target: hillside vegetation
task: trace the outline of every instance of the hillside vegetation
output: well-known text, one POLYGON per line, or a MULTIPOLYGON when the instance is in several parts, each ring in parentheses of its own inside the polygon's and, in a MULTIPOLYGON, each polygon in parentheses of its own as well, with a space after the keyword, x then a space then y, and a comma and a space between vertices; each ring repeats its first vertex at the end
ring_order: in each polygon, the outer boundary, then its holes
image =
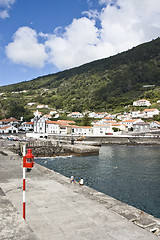
MULTIPOLYGON (((46 76, 39 77, 30 81, 27 81, 16 84, 0 87, 0 92, 6 93, 0 96, 1 111, 1 115, 5 115, 10 112, 7 107, 15 101, 19 102, 22 108, 29 102, 35 102, 41 104, 46 104, 53 108, 71 111, 81 111, 85 110, 106 111, 117 109, 123 109, 125 106, 132 105, 133 101, 142 98, 146 98, 153 103, 160 99, 160 38, 152 41, 138 46, 130 50, 105 59, 99 60, 68 70, 63 71, 55 74, 50 74, 46 76), (13 94, 12 92, 22 91, 27 89, 26 93, 13 94), (145 85, 156 85, 148 87, 145 85)), ((21 109, 22 113, 25 109, 21 109)))

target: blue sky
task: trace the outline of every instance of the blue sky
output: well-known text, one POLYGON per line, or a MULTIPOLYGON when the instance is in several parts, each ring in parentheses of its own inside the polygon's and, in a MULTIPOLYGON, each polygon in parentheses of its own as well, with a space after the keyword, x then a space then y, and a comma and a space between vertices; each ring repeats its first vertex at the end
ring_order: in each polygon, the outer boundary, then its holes
POLYGON ((41 0, 0 0, 0 84, 1 86, 33 79, 39 76, 45 75, 78 66, 91 61, 111 56, 123 51, 130 49, 134 46, 154 39, 160 36, 160 0, 67 0, 41 0))

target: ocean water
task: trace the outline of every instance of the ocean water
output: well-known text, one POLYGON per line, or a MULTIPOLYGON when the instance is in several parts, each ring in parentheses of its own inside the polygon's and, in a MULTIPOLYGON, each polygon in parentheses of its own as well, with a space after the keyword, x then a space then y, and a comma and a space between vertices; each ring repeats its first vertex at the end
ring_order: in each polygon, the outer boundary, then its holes
POLYGON ((130 205, 134 206, 159 218, 160 218, 160 147, 156 146, 102 146, 99 155, 93 156, 86 156, 82 157, 78 156, 61 157, 51 158, 38 158, 34 161, 46 167, 62 174, 68 177, 74 175, 77 182, 82 176, 84 180, 84 184, 130 205))

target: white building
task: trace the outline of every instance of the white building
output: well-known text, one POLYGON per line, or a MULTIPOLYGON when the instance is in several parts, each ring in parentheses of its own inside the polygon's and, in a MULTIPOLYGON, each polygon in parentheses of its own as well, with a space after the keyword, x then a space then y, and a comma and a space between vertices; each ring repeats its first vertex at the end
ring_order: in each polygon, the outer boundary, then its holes
POLYGON ((42 118, 34 118, 34 133, 42 133, 40 134, 46 133, 46 120, 49 120, 44 117, 40 117, 42 118))
POLYGON ((122 124, 128 127, 128 129, 133 127, 133 124, 139 122, 144 122, 140 119, 136 119, 138 120, 134 119, 133 120, 131 119, 129 120, 125 120, 121 122, 122 124))
POLYGON ((143 111, 144 117, 145 118, 153 118, 155 115, 159 115, 159 110, 157 109, 146 109, 143 111))
POLYGON ((150 128, 155 128, 156 129, 160 128, 160 122, 156 121, 152 121, 150 124, 150 128))
POLYGON ((46 121, 46 133, 51 134, 59 134, 60 132, 59 123, 58 125, 57 121, 46 121))
POLYGON ((36 104, 35 102, 30 102, 32 103, 27 103, 27 106, 32 106, 36 104))
POLYGON ((139 111, 132 111, 131 115, 133 119, 135 118, 139 118, 143 116, 143 114, 139 111))
POLYGON ((142 133, 146 132, 150 132, 150 124, 143 121, 141 122, 135 122, 133 125, 133 131, 135 132, 142 133))
POLYGON ((121 120, 122 121, 131 119, 131 114, 129 113, 123 113, 125 114, 117 115, 117 119, 121 120))
POLYGON ((151 105, 150 101, 149 101, 145 99, 140 99, 142 100, 138 100, 133 102, 133 106, 151 106, 151 105))
POLYGON ((118 130, 118 132, 128 132, 128 127, 120 122, 115 122, 117 123, 111 123, 112 130, 114 131, 114 128, 117 128, 118 130))
POLYGON ((10 126, 14 126, 17 127, 19 125, 20 121, 12 117, 11 117, 7 119, 1 119, 0 122, 0 127, 10 126))
POLYGON ((34 123, 32 122, 23 122, 19 128, 19 130, 26 131, 33 131, 34 127, 34 123))
POLYGON ((49 135, 49 134, 53 135, 51 134, 62 134, 60 135, 70 134, 71 132, 71 125, 70 125, 64 121, 65 122, 57 121, 51 121, 46 118, 43 116, 42 118, 38 119, 35 118, 34 123, 34 133, 43 134, 49 135))
POLYGON ((37 105, 37 108, 40 109, 44 108, 48 108, 48 105, 42 105, 44 104, 40 105, 37 105))
POLYGON ((93 130, 92 127, 88 126, 79 126, 73 125, 72 128, 72 134, 79 135, 92 135, 93 134, 93 130))
POLYGON ((102 136, 110 134, 113 134, 113 130, 112 129, 111 124, 107 124, 97 125, 97 124, 93 126, 93 135, 98 136, 102 136))
POLYGON ((105 117, 101 120, 105 122, 108 121, 112 121, 114 119, 111 117, 105 117))
POLYGON ((82 118, 83 116, 84 115, 79 112, 73 112, 67 115, 69 117, 78 118, 82 118))
POLYGON ((0 129, 0 133, 3 134, 14 133, 18 133, 18 129, 16 127, 12 126, 6 126, 1 128, 0 129))

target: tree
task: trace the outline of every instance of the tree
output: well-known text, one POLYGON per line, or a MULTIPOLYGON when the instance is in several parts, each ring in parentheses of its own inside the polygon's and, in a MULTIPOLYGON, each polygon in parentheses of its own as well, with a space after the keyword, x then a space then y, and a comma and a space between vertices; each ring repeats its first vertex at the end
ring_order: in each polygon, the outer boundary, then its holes
POLYGON ((82 119, 82 126, 90 126, 91 124, 91 120, 86 113, 85 115, 82 119))
POLYGON ((25 102, 24 104, 24 99, 21 98, 17 96, 12 96, 14 97, 9 98, 7 104, 7 117, 14 117, 18 119, 19 119, 23 116, 25 120, 30 120, 30 118, 32 115, 31 111, 27 109, 26 110, 24 106, 25 102))

